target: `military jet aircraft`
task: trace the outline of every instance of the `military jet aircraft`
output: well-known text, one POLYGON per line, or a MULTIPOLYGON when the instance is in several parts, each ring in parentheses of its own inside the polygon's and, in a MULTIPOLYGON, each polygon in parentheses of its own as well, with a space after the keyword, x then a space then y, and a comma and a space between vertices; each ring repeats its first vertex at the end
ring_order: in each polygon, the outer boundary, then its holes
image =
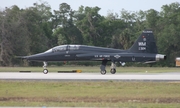
POLYGON ((102 63, 100 67, 100 73, 104 75, 105 73, 106 75, 106 70, 105 68, 108 61, 111 61, 111 68, 110 72, 113 74, 117 73, 116 72, 116 62, 120 62, 123 66, 125 63, 126 62, 135 62, 152 63, 160 60, 164 60, 166 59, 166 55, 158 54, 156 43, 153 35, 153 31, 151 30, 144 30, 137 40, 136 41, 132 46, 132 47, 126 50, 123 50, 111 48, 97 47, 93 46, 81 45, 63 45, 57 46, 46 51, 42 53, 37 54, 28 56, 24 56, 20 57, 23 59, 27 59, 29 61, 40 61, 44 63, 44 68, 43 73, 46 74, 48 73, 48 69, 46 68, 47 64, 47 62, 52 61, 82 61, 86 60, 98 61, 102 61, 102 63))

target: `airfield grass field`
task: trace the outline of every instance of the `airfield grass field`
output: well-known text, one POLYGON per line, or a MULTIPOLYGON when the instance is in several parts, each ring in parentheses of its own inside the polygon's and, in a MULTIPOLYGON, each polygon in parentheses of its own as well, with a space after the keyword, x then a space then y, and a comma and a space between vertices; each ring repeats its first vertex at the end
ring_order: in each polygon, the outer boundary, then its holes
POLYGON ((49 106, 57 107, 61 106, 62 107, 117 107, 140 108, 155 108, 159 107, 168 108, 178 108, 180 105, 180 82, 119 82, 115 81, 99 82, 75 82, 49 81, 51 82, 45 81, 46 82, 40 81, 10 81, 0 80, 0 106, 12 106, 25 107, 23 106, 30 107, 44 107, 42 106, 51 107, 49 106))
MULTIPOLYGON (((26 80, 18 81, 0 80, 0 106, 7 107, 11 106, 22 107, 54 107, 114 107, 137 108, 179 108, 180 104, 180 82, 150 82, 152 81, 143 82, 139 81, 139 82, 114 81, 89 81, 91 82, 85 81, 51 81, 24 81, 26 80)), ((117 67, 117 73, 143 73, 147 72, 150 73, 173 72, 179 72, 180 68, 156 67, 117 67)), ((99 67, 97 66, 92 67, 78 66, 63 66, 61 67, 48 67, 49 71, 54 72, 61 71, 82 70, 82 72, 89 72, 87 73, 94 72, 99 72, 99 67)), ((23 71, 42 72, 43 68, 41 67, 1 67, 0 72, 14 72, 23 71)), ((107 67, 107 71, 110 69, 107 67)))

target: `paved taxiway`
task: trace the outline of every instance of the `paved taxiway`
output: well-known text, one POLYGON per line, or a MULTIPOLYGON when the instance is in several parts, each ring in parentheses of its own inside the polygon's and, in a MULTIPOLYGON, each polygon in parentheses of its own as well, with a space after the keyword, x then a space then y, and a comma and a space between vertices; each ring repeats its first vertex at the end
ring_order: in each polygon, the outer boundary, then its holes
POLYGON ((40 73, 28 73, 10 72, 0 72, 0 80, 39 80, 56 81, 107 81, 111 80, 116 81, 180 81, 180 72, 168 73, 126 73, 121 73, 113 74, 107 73, 106 75, 102 75, 99 73, 50 73, 46 74, 40 73))

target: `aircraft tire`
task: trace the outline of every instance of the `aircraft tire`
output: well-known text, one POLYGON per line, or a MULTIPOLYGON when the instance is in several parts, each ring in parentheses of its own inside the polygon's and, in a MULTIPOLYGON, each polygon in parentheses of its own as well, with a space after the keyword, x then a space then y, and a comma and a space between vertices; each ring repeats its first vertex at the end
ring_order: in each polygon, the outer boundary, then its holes
POLYGON ((43 72, 45 74, 49 73, 48 72, 48 69, 44 69, 43 72))
POLYGON ((106 74, 106 70, 104 70, 100 72, 102 73, 100 74, 105 75, 106 74))
POLYGON ((116 73, 116 69, 112 69, 110 70, 111 74, 115 74, 116 73))

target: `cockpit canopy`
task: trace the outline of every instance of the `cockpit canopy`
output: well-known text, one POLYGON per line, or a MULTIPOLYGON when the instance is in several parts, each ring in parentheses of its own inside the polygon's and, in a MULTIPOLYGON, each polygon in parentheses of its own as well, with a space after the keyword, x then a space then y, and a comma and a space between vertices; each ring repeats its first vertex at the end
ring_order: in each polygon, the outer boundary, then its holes
POLYGON ((81 45, 59 45, 61 46, 57 46, 50 49, 45 52, 57 52, 62 51, 75 50, 79 49, 79 46, 81 45))

